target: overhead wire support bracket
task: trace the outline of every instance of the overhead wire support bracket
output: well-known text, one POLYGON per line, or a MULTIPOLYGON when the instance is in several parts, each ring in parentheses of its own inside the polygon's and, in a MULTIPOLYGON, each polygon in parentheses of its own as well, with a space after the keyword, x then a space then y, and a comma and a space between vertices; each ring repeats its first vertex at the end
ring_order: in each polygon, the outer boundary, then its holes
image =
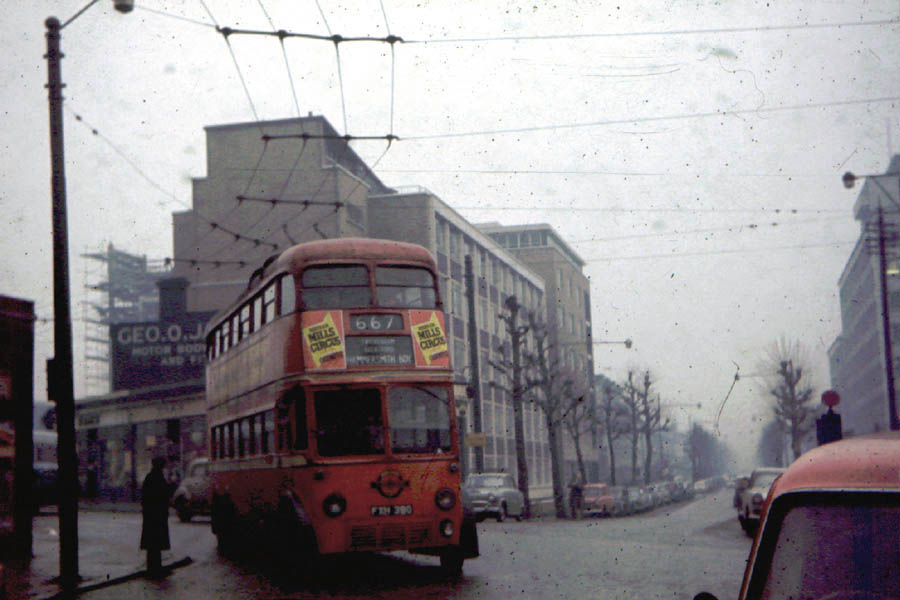
POLYGON ((262 141, 266 141, 290 139, 299 139, 308 140, 313 139, 338 140, 342 140, 346 142, 357 141, 386 141, 389 143, 396 141, 401 141, 399 137, 393 134, 360 136, 356 135, 315 134, 305 133, 298 133, 296 134, 266 134, 261 136, 262 141))
POLYGON ((226 38, 232 35, 250 35, 276 37, 282 40, 289 38, 297 38, 331 42, 335 44, 350 42, 373 42, 393 44, 398 43, 404 43, 405 41, 402 37, 391 35, 385 37, 367 36, 362 36, 344 37, 339 34, 325 35, 280 30, 274 31, 264 30, 242 29, 225 26, 217 26, 215 30, 226 38))

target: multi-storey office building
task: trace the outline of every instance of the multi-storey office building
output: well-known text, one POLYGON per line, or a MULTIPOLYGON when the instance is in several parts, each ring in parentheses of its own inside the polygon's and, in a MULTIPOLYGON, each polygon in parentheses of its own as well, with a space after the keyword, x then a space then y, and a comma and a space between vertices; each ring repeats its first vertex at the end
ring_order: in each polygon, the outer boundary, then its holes
MULTIPOLYGON (((555 362, 561 369, 570 373, 576 381, 575 391, 593 398, 593 365, 590 288, 589 281, 582 271, 585 263, 557 233, 547 224, 504 226, 497 222, 478 225, 480 230, 534 271, 543 281, 546 299, 546 316, 548 328, 547 342, 555 354, 555 362)), ((601 461, 598 452, 599 443, 595 435, 586 435, 581 443, 585 456, 588 479, 594 481, 598 480, 601 461)), ((575 449, 570 438, 566 437, 563 445, 566 464, 565 480, 571 479, 576 469, 575 449)))
MULTIPOLYGON (((470 344, 477 344, 480 379, 481 429, 486 435, 484 450, 485 469, 516 473, 513 405, 508 391, 510 384, 508 377, 493 367, 504 356, 498 349, 505 347, 508 355, 509 337, 500 315, 505 314, 504 301, 513 294, 522 308, 519 324, 526 324, 526 312, 543 312, 546 307, 544 283, 535 272, 460 215, 434 194, 421 187, 391 194, 370 196, 368 208, 370 236, 416 243, 426 247, 436 256, 445 306, 454 367, 462 387, 471 380, 470 344), (472 257, 475 286, 476 340, 469 340, 464 264, 466 255, 472 257)), ((529 485, 535 497, 550 496, 551 488, 547 435, 543 417, 536 405, 526 401, 523 410, 526 458, 529 466, 529 485)), ((474 431, 471 406, 467 415, 467 430, 474 431)), ((473 467, 472 452, 469 448, 469 467, 473 467)))
MULTIPOLYGON (((837 410, 842 416, 844 435, 856 435, 888 429, 890 424, 885 362, 885 341, 881 300, 881 267, 877 241, 878 235, 878 208, 882 206, 886 233, 896 232, 900 226, 898 211, 900 200, 900 155, 894 155, 886 174, 866 178, 853 209, 854 216, 860 223, 860 236, 839 279, 842 331, 829 349, 829 357, 832 388, 840 393, 842 400, 837 410)), ((896 258, 897 252, 896 243, 888 242, 886 275, 891 345, 895 383, 900 370, 900 277, 900 263, 896 258)))

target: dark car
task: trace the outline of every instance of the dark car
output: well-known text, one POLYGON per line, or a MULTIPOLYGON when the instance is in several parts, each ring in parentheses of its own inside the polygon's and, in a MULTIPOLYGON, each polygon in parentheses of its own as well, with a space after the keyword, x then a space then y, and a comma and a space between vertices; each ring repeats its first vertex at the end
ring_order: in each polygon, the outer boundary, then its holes
POLYGON ((501 473, 470 474, 466 479, 462 489, 463 508, 474 515, 476 519, 482 520, 488 516, 494 516, 498 522, 504 521, 507 516, 513 516, 520 521, 524 515, 524 497, 517 487, 511 474, 501 473))

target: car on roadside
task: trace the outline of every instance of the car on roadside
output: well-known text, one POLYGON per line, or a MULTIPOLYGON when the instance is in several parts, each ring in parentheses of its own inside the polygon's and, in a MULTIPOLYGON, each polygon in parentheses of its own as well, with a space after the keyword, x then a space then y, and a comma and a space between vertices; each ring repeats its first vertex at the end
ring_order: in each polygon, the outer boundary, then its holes
POLYGON ((752 472, 746 485, 738 494, 736 509, 739 523, 747 535, 753 535, 759 522, 763 503, 770 488, 778 476, 784 472, 785 468, 775 467, 758 467, 752 472))
MULTIPOLYGON (((851 438, 823 445, 802 455, 772 484, 762 510, 758 529, 745 569, 738 600, 759 600, 771 598, 788 598, 848 600, 887 600, 900 598, 900 442, 900 433, 893 432, 851 438)), ((695 600, 715 600, 715 596, 705 592, 695 596, 695 600)))
POLYGON ((642 512, 654 508, 652 497, 646 489, 640 486, 630 486, 627 491, 632 502, 633 512, 642 512))
POLYGON ((212 493, 209 472, 209 460, 205 458, 197 458, 190 462, 187 469, 187 474, 177 487, 173 495, 172 502, 178 517, 182 522, 189 522, 195 514, 210 514, 212 493))
POLYGON ((469 475, 465 480, 461 492, 464 510, 475 516, 476 520, 483 520, 489 516, 493 516, 500 523, 510 516, 520 520, 524 517, 524 499, 523 495, 516 485, 514 478, 509 473, 500 473, 485 473, 469 475))
POLYGON ((608 484, 602 483, 593 483, 584 485, 583 494, 583 514, 590 516, 610 516, 614 513, 615 505, 615 499, 608 484))
POLYGON ((613 499, 613 503, 612 516, 623 516, 632 514, 635 511, 633 501, 631 497, 629 488, 625 486, 611 486, 609 489, 613 499))

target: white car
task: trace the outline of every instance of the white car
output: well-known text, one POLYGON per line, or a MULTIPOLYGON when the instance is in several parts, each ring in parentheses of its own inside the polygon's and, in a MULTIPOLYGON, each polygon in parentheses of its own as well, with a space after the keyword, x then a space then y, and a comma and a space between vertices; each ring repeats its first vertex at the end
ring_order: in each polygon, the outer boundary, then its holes
POLYGON ((763 504, 770 488, 775 479, 784 472, 785 468, 769 467, 761 467, 754 470, 744 486, 740 486, 735 499, 735 504, 737 511, 739 523, 747 535, 753 535, 758 525, 763 504))

